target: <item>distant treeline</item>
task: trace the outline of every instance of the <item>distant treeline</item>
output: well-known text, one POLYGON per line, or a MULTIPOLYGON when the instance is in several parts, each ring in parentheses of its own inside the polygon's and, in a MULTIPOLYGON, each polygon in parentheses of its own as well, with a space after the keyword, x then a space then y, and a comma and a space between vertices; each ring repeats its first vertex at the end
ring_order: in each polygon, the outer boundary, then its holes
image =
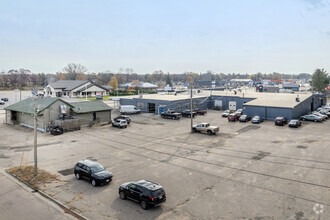
POLYGON ((261 73, 253 74, 240 74, 231 73, 227 74, 221 73, 215 73, 211 71, 207 71, 206 73, 197 73, 187 72, 180 74, 171 74, 160 71, 156 71, 152 74, 122 73, 100 72, 102 73, 87 73, 68 70, 67 72, 62 71, 55 74, 43 73, 32 73, 30 70, 21 68, 16 70, 12 69, 7 72, 0 73, 0 87, 5 88, 43 87, 49 83, 61 80, 89 80, 100 85, 105 85, 109 84, 111 77, 115 76, 119 85, 125 83, 136 81, 150 82, 161 87, 167 85, 169 80, 174 83, 189 83, 192 81, 217 81, 235 79, 251 79, 255 81, 259 81, 265 79, 310 79, 311 75, 307 73, 302 73, 297 75, 291 74, 272 73, 266 74, 261 73))

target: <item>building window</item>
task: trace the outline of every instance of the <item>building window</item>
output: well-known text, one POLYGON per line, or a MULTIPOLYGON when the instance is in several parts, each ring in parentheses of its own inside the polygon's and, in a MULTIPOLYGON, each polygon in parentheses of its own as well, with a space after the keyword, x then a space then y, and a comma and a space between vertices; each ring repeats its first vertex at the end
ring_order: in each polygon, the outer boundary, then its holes
POLYGON ((142 109, 144 109, 144 103, 140 102, 137 102, 137 108, 142 109))

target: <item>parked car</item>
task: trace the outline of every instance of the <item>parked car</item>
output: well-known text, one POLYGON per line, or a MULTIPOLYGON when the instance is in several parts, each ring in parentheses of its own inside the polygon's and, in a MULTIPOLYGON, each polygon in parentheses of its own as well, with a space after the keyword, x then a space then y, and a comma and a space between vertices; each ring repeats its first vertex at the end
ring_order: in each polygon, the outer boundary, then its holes
POLYGON ((252 119, 252 123, 257 124, 261 123, 265 120, 261 117, 259 116, 254 116, 252 119))
POLYGON ((240 113, 231 113, 233 114, 229 114, 228 117, 228 121, 235 121, 235 122, 239 120, 240 116, 241 116, 240 113))
POLYGON ((166 112, 162 112, 161 115, 162 118, 176 119, 180 119, 182 115, 179 113, 177 113, 173 110, 167 110, 166 112))
POLYGON ((8 98, 4 97, 6 98, 1 98, 2 101, 7 102, 8 100, 8 98))
POLYGON ((136 114, 141 113, 141 110, 136 107, 133 105, 121 105, 120 108, 120 113, 123 114, 136 114))
POLYGON ((286 124, 287 124, 288 121, 287 120, 285 117, 277 117, 274 121, 275 125, 279 125, 284 126, 286 124))
POLYGON ((295 127, 296 128, 300 127, 302 123, 301 122, 300 120, 292 120, 290 121, 288 126, 291 127, 295 127))
POLYGON ((235 113, 238 113, 240 116, 243 115, 243 109, 237 109, 235 113))
POLYGON ((123 200, 127 198, 137 202, 140 203, 141 208, 145 210, 146 209, 150 207, 152 207, 160 205, 165 202, 166 202, 166 194, 162 186, 157 183, 151 181, 145 180, 142 180, 134 182, 134 181, 121 184, 119 188, 119 197, 123 200))
POLYGON ((79 161, 74 167, 74 173, 77 180, 79 180, 83 178, 89 180, 93 186, 102 185, 110 183, 112 181, 113 175, 111 172, 106 169, 100 164, 96 162, 89 160, 82 160, 84 161, 79 161))
POLYGON ((50 130, 50 133, 53 135, 60 135, 64 133, 63 128, 61 126, 55 125, 57 126, 52 126, 50 130))
POLYGON ((320 113, 316 111, 315 111, 310 114, 316 115, 322 118, 323 120, 328 119, 328 116, 320 113))
POLYGON ((323 115, 325 115, 329 117, 330 117, 330 108, 329 110, 325 109, 323 110, 317 111, 323 115))
POLYGON ((197 132, 206 133, 209 135, 215 134, 219 132, 219 127, 215 126, 210 126, 210 124, 208 123, 201 123, 199 124, 193 125, 193 129, 192 127, 193 132, 197 132))
POLYGON ((232 110, 226 110, 222 113, 222 117, 228 117, 229 114, 232 113, 232 110))
POLYGON ((301 117, 301 120, 320 122, 323 121, 322 118, 316 115, 309 114, 311 115, 306 115, 301 117))
POLYGON ((239 121, 242 122, 246 122, 251 120, 251 117, 247 115, 242 115, 241 117, 240 115, 239 121))
POLYGON ((197 114, 198 115, 203 115, 207 114, 207 110, 203 110, 196 108, 194 110, 197 114))
POLYGON ((120 115, 115 118, 113 119, 115 120, 119 119, 126 120, 128 125, 129 123, 130 125, 131 120, 129 116, 124 115, 120 115))
MULTIPOLYGON (((191 116, 191 111, 189 110, 185 110, 183 111, 182 111, 181 115, 182 117, 186 117, 190 118, 191 116)), ((194 110, 192 113, 192 114, 194 118, 197 114, 194 110)))
POLYGON ((113 121, 112 124, 113 127, 124 128, 126 128, 128 124, 126 120, 122 119, 117 119, 113 121))
POLYGON ((317 111, 324 110, 330 110, 330 106, 326 105, 324 106, 323 106, 317 109, 317 111))
POLYGON ((5 105, 5 102, 1 100, 0 101, 0 105, 5 105))

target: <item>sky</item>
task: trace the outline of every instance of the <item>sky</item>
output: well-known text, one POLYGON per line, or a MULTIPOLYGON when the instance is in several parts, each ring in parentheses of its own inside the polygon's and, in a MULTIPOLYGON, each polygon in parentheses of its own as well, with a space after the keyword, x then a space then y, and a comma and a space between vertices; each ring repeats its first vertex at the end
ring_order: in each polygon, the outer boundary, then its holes
POLYGON ((116 72, 121 68, 132 68, 137 73, 144 74, 160 70, 171 73, 182 73, 186 71, 200 73, 210 70, 219 73, 232 73, 251 74, 259 72, 266 73, 276 72, 293 74, 304 73, 311 73, 317 68, 324 68, 330 72, 330 0, 165 0, 53 0, 0 0, 0 71, 7 71, 11 69, 25 68, 35 72, 55 73, 62 70, 68 63, 78 63, 83 65, 91 72, 99 72, 108 70, 116 72))

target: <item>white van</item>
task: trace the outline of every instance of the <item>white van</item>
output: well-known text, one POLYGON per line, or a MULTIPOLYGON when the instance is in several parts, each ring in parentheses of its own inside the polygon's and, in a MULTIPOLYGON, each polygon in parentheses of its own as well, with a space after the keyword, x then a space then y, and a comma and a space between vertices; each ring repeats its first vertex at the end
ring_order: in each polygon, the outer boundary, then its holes
POLYGON ((142 111, 133 105, 121 105, 120 108, 120 113, 125 114, 136 114, 141 112, 142 111))

